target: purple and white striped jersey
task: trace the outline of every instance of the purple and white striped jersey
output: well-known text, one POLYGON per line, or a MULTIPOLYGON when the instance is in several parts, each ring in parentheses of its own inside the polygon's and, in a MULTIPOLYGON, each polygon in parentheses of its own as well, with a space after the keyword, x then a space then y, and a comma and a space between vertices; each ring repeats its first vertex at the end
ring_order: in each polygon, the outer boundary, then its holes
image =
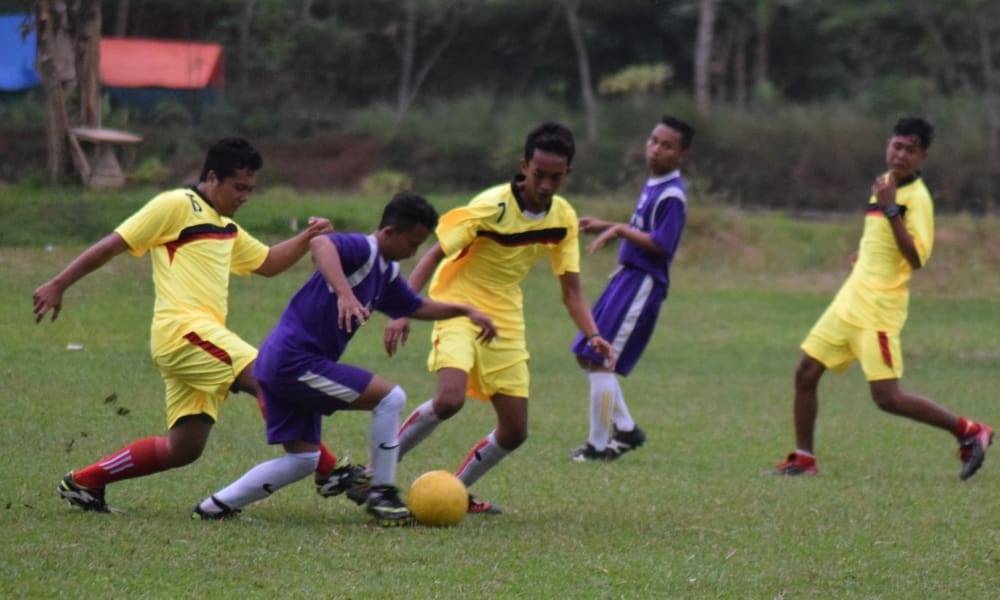
POLYGON ((665 255, 657 255, 644 250, 627 240, 623 239, 619 249, 619 264, 629 268, 640 270, 650 274, 658 283, 669 286, 669 268, 677 249, 686 220, 686 188, 678 169, 666 175, 648 179, 641 193, 635 210, 629 222, 630 227, 649 234, 655 243, 665 251, 665 255))
MULTIPOLYGON (((274 379, 295 371, 297 358, 318 355, 337 361, 358 328, 354 327, 350 333, 338 327, 338 299, 321 274, 317 270, 290 300, 277 325, 261 345, 254 372, 259 379, 274 379)), ((385 260, 379 252, 375 236, 356 233, 331 233, 330 237, 337 249, 344 272, 358 300, 370 310, 376 310, 394 318, 410 315, 421 306, 423 299, 411 289, 405 278, 400 276, 398 263, 385 260)))

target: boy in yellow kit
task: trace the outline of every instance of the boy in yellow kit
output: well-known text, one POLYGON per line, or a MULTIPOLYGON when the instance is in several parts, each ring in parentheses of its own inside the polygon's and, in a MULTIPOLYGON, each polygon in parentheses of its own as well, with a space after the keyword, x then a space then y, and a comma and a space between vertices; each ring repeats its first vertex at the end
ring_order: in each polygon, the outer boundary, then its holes
POLYGON ((992 428, 957 415, 928 398, 902 391, 898 384, 903 372, 900 333, 907 317, 909 296, 908 283, 913 271, 922 267, 930 256, 934 238, 933 203, 919 172, 933 137, 933 126, 922 118, 901 118, 896 124, 886 146, 886 161, 889 171, 875 179, 866 209, 864 229, 851 273, 830 306, 815 325, 801 346, 803 354, 795 373, 794 419, 797 449, 773 469, 775 474, 788 475, 819 474, 812 446, 818 402, 818 382, 827 368, 840 372, 857 359, 869 383, 872 399, 881 410, 946 430, 955 435, 959 442, 960 478, 965 481, 980 468, 993 438, 992 428))
MULTIPOLYGON (((479 331, 467 318, 436 322, 427 366, 438 375, 435 396, 420 406, 405 420, 400 430, 400 458, 429 435, 439 424, 460 411, 467 395, 491 402, 497 416, 497 427, 473 447, 455 474, 469 487, 527 439, 527 402, 529 386, 528 353, 525 341, 521 282, 536 262, 546 256, 562 287, 562 300, 571 319, 586 337, 589 347, 614 364, 611 346, 599 334, 580 286, 578 224, 575 210, 557 192, 570 173, 575 147, 572 131, 557 123, 543 123, 527 135, 520 173, 512 181, 483 191, 465 206, 451 210, 442 217, 436 231, 438 240, 419 262, 408 280, 413 290, 421 290, 433 274, 428 296, 436 301, 471 304, 491 318, 498 333, 486 346, 475 341, 479 331)), ((408 334, 408 320, 392 320, 385 331, 385 346, 391 355, 408 334)), ((499 513, 499 507, 469 495, 469 513, 499 513)))
MULTIPOLYGON (((198 185, 163 192, 71 262, 61 273, 35 290, 33 297, 36 323, 52 310, 52 321, 59 315, 64 290, 126 250, 136 256, 151 255, 156 296, 151 333, 151 354, 166 386, 167 435, 144 438, 85 468, 69 472, 59 484, 58 493, 72 505, 94 512, 110 512, 105 500, 105 486, 121 480, 148 475, 189 464, 201 455, 222 403, 232 388, 260 397, 258 385, 251 372, 258 350, 226 328, 230 274, 273 276, 291 267, 308 251, 310 238, 333 231, 329 219, 310 217, 308 227, 299 234, 270 248, 253 237, 231 219, 256 187, 256 173, 264 162, 255 148, 242 138, 226 138, 214 144, 208 151, 198 185)), ((317 487, 321 495, 335 495, 353 485, 364 469, 339 460, 324 447, 317 473, 317 487)))

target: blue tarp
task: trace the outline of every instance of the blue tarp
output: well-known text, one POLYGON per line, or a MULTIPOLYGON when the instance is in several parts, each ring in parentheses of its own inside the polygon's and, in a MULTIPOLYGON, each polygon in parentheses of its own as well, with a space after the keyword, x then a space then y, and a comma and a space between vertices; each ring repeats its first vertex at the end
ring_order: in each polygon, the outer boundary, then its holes
POLYGON ((36 43, 36 35, 34 31, 23 37, 22 30, 25 21, 32 18, 28 15, 0 15, 0 90, 9 91, 16 91, 34 87, 40 83, 40 79, 35 69, 36 43))

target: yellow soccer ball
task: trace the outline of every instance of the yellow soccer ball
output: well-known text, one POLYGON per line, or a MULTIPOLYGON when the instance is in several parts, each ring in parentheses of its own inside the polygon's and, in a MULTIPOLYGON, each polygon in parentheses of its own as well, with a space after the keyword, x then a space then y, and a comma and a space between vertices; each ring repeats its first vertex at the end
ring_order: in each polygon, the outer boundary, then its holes
POLYGON ((461 522, 467 512, 468 502, 468 492, 463 482, 450 472, 442 470, 435 470, 423 474, 414 481, 406 495, 406 503, 418 523, 423 525, 438 526, 453 526, 461 522))

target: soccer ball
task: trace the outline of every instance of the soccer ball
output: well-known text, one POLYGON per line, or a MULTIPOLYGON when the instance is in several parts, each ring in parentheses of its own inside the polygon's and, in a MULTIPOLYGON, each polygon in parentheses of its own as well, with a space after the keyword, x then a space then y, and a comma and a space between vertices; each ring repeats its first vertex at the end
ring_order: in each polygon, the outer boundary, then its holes
POLYGON ((468 506, 468 493, 463 482, 450 472, 442 470, 435 470, 423 474, 414 481, 406 495, 406 503, 418 523, 423 525, 440 526, 450 526, 459 524, 466 514, 468 506))

